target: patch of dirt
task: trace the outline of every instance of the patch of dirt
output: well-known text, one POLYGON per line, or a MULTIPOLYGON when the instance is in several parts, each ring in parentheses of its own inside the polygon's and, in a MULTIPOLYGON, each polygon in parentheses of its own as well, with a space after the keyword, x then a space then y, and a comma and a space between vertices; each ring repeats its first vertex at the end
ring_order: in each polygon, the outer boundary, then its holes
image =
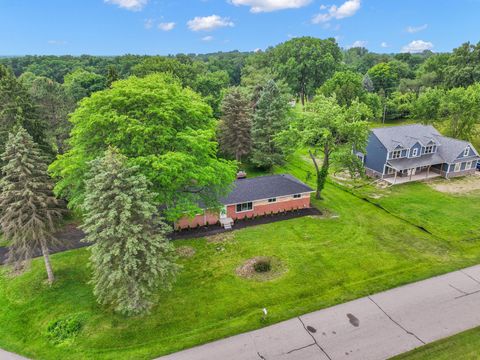
POLYGON ((321 214, 317 215, 309 215, 308 218, 315 219, 327 219, 336 218, 340 217, 336 214, 325 208, 320 210, 321 214))
POLYGON ((241 266, 237 267, 236 272, 237 276, 250 280, 260 281, 269 281, 277 278, 284 274, 287 270, 283 263, 279 259, 272 257, 259 256, 246 260, 241 266), (270 271, 264 272, 257 272, 255 269, 255 264, 261 261, 270 261, 271 267, 270 271))
POLYGON ((181 246, 177 248, 176 251, 179 256, 183 258, 190 258, 194 256, 196 252, 194 248, 189 246, 181 246))
POLYGON ((210 243, 222 243, 233 240, 235 238, 235 234, 232 232, 223 232, 225 233, 221 233, 211 236, 207 237, 207 242, 210 243))
POLYGON ((445 193, 458 194, 462 194, 480 190, 480 172, 477 171, 474 175, 461 178, 451 179, 452 180, 443 179, 436 181, 427 183, 433 188, 438 191, 445 193))

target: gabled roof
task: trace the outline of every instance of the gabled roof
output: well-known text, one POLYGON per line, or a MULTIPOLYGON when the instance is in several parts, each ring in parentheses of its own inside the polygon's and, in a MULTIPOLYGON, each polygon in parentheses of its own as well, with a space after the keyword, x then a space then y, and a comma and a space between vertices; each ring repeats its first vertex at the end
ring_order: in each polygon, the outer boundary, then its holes
POLYGON ((410 148, 418 142, 424 146, 432 140, 438 144, 438 140, 437 137, 441 135, 432 125, 412 124, 410 125, 394 126, 390 127, 376 128, 372 129, 372 131, 383 145, 390 151, 398 147, 399 145, 403 148, 410 148))
POLYGON ((458 156, 462 154, 468 146, 472 149, 478 157, 478 153, 472 145, 472 144, 467 141, 460 140, 443 136, 439 136, 439 140, 442 142, 443 146, 439 148, 439 153, 445 161, 445 162, 450 163, 454 162, 458 156))
POLYGON ((400 167, 407 166, 408 162, 413 167, 416 162, 424 164, 427 159, 431 159, 430 164, 440 163, 441 162, 450 163, 454 162, 461 153, 469 146, 478 158, 478 153, 475 149, 472 144, 466 141, 443 136, 431 125, 411 124, 413 125, 407 125, 379 128, 372 129, 372 132, 387 149, 389 151, 396 149, 399 145, 404 148, 410 148, 418 142, 425 146, 433 140, 438 147, 437 152, 438 156, 433 156, 427 157, 424 155, 417 160, 411 159, 398 159, 399 161, 388 160, 393 165, 394 161, 400 167))
POLYGON ((224 205, 228 205, 278 197, 310 192, 314 190, 299 180, 292 176, 287 174, 278 175, 264 176, 252 178, 240 179, 236 180, 230 194, 224 198, 220 200, 224 205))

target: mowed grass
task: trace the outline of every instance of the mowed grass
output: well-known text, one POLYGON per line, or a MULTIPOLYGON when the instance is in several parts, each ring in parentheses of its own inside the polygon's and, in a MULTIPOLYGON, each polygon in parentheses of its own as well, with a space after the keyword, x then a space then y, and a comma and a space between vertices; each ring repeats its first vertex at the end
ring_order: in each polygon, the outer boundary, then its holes
POLYGON ((480 328, 476 328, 471 330, 464 332, 446 339, 435 342, 394 358, 391 360, 449 360, 453 359, 460 360, 475 360, 479 359, 480 353, 480 328))
MULTIPOLYGON (((410 186, 405 190, 395 190, 379 200, 393 215, 329 182, 324 193, 325 200, 313 202, 318 207, 327 208, 339 217, 326 219, 306 217, 235 231, 232 239, 222 243, 214 243, 204 239, 177 241, 174 246, 192 246, 196 252, 193 257, 180 260, 183 268, 172 291, 160 293, 158 303, 150 315, 137 318, 125 318, 97 305, 89 285, 88 248, 54 255, 52 260, 58 281, 51 289, 45 285, 43 264, 40 259, 34 261, 31 270, 13 279, 4 272, 0 277, 0 347, 37 359, 148 359, 220 338, 246 331, 397 286, 478 263, 480 259, 480 241, 471 240, 480 235, 473 227, 461 227, 450 238, 446 221, 455 222, 448 217, 460 215, 451 210, 437 211, 430 215, 428 227, 442 227, 448 232, 437 231, 430 234, 413 225, 422 216, 407 215, 402 198, 412 198, 416 192, 435 201, 437 193, 421 187, 410 186), (234 270, 248 259, 257 256, 274 256, 282 261, 287 271, 280 277, 267 283, 238 278, 234 270), (49 322, 79 313, 83 321, 83 329, 73 341, 58 345, 49 342, 46 332, 49 322), (270 314, 266 322, 262 322, 262 310, 265 306, 270 314)), ((275 171, 292 173, 302 180, 309 178, 310 164, 297 155, 284 167, 275 171)), ((464 212, 477 211, 475 199, 445 195, 449 208, 462 206, 464 212)), ((425 211, 418 204, 414 211, 425 211)))

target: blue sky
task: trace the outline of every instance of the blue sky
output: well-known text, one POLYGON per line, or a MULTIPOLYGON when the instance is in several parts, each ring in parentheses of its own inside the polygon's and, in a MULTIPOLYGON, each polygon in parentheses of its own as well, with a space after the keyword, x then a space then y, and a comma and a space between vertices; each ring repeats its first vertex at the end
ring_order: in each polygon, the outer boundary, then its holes
POLYGON ((480 0, 178 0, 0 0, 0 55, 49 54, 68 54, 119 55, 129 53, 140 54, 202 53, 234 50, 249 51, 265 48, 298 36, 335 37, 341 46, 363 45, 375 52, 419 51, 426 48, 435 51, 449 51, 466 41, 480 42, 480 0))

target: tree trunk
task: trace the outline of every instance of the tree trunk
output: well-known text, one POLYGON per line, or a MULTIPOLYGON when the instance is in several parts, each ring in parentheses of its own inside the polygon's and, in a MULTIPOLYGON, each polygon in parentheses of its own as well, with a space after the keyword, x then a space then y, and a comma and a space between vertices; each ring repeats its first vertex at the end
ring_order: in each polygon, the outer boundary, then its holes
POLYGON ((239 163, 241 163, 241 155, 239 151, 237 151, 236 154, 236 161, 239 163))
POLYGON ((46 268, 48 278, 48 282, 50 285, 55 281, 53 271, 50 261, 49 254, 49 250, 47 246, 46 246, 44 242, 42 242, 41 247, 42 253, 44 260, 46 268))
POLYGON ((329 149, 328 145, 324 145, 324 158, 323 163, 321 169, 319 166, 315 157, 313 153, 309 149, 309 154, 314 164, 316 171, 317 182, 315 198, 320 200, 322 198, 321 193, 324 187, 328 173, 329 165, 329 149))

